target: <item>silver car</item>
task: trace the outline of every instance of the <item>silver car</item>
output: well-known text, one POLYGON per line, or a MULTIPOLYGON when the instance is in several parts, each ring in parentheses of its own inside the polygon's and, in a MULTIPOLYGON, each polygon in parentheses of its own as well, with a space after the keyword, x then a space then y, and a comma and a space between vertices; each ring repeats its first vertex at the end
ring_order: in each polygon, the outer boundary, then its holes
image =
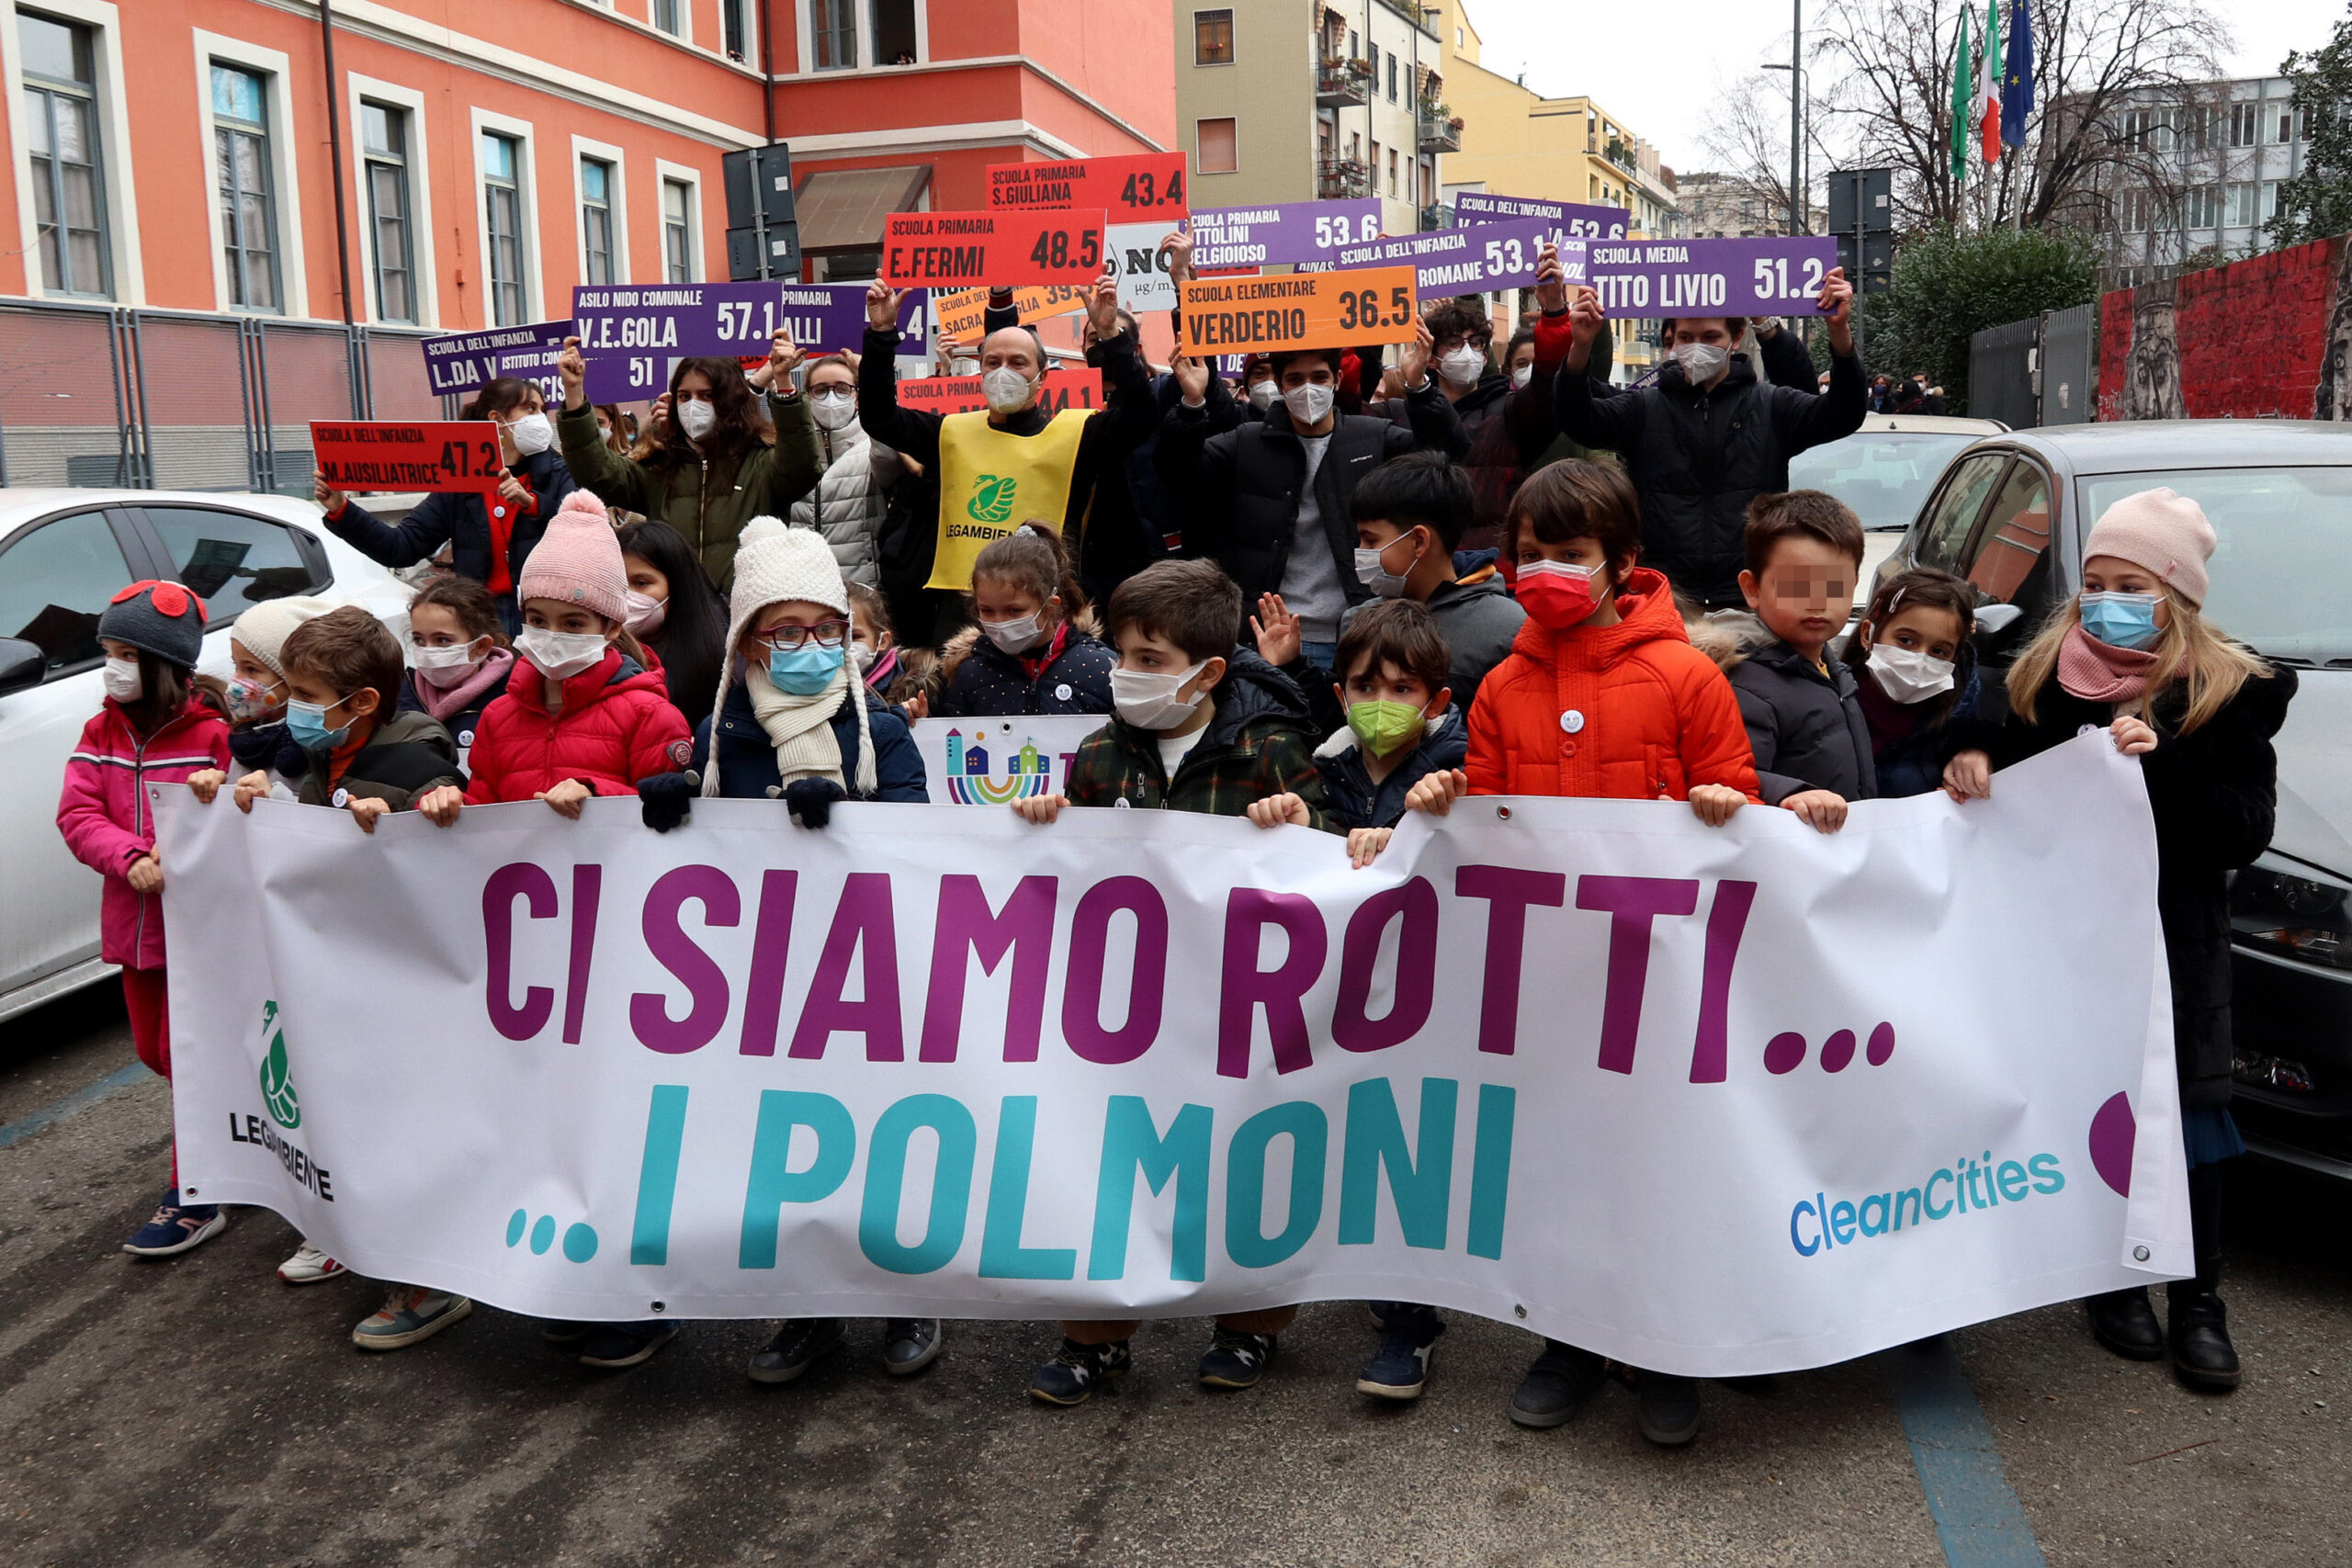
POLYGON ((2199 502, 2219 536, 2206 613, 2220 628, 2300 673, 2300 688, 2278 740, 2278 801, 2273 843, 2257 863, 2232 879, 2237 1119, 2258 1152, 2341 1177, 2352 1178, 2352 427, 2332 423, 2206 420, 2099 423, 2012 433, 1977 442, 1955 461, 1879 575, 1918 564, 1955 572, 1977 588, 1984 662, 2003 668, 2049 612, 2079 588, 2082 542, 2093 521, 2120 497, 2164 486, 2199 502))

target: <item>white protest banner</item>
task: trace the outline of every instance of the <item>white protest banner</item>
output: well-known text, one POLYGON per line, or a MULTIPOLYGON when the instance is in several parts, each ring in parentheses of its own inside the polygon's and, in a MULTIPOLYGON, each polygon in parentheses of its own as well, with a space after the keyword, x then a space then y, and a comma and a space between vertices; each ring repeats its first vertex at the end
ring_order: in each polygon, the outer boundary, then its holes
POLYGON ((511 1309, 571 1320, 889 1314, 1023 1318, 1196 1314, 1324 1299, 1409 1299, 1518 1324, 1640 1366, 1717 1377, 1825 1364, 1996 1315, 2188 1271, 2190 1247, 2150 820, 2137 766, 2094 736, 2001 774, 1990 802, 1871 801, 1834 837, 1758 807, 1715 830, 1659 802, 1477 798, 1404 829, 1374 869, 1351 871, 1335 836, 1183 813, 1092 809, 1036 828, 1008 811, 848 805, 822 830, 794 829, 775 801, 703 801, 674 832, 646 831, 632 800, 592 800, 577 823, 532 803, 472 809, 449 831, 403 813, 364 836, 345 813, 264 800, 249 815, 156 786, 174 973, 175 1136, 188 1199, 272 1207, 361 1275, 452 1289, 511 1309))
POLYGON ((923 718, 910 727, 922 757, 932 799, 935 804, 1005 807, 1018 799, 1063 791, 1080 743, 1109 721, 1101 715, 1052 715, 1014 717, 923 718))

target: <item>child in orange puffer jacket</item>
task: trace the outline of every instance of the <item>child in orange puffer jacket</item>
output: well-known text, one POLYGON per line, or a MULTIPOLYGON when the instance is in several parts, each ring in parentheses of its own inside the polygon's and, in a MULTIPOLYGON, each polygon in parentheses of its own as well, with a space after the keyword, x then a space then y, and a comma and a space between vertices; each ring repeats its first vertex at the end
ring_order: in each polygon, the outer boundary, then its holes
MULTIPOLYGON (((1641 545, 1639 502, 1622 471, 1568 459, 1542 468, 1521 487, 1507 514, 1503 560, 1510 565, 1516 596, 1528 615, 1509 657, 1482 682, 1469 718, 1466 768, 1424 778, 1407 797, 1408 807, 1443 815, 1463 794, 1687 800, 1702 820, 1717 827, 1760 795, 1748 739, 1733 689, 1713 660, 1691 645, 1664 576, 1637 567, 1641 545)), ((1592 1352, 1549 1339, 1513 1397, 1509 1415, 1519 1425, 1548 1428, 1567 1421, 1602 1386, 1604 1363, 1592 1352)), ((1641 1431, 1655 1443, 1679 1447, 1698 1433, 1700 1397, 1692 1379, 1642 1371, 1637 1376, 1641 1431)))

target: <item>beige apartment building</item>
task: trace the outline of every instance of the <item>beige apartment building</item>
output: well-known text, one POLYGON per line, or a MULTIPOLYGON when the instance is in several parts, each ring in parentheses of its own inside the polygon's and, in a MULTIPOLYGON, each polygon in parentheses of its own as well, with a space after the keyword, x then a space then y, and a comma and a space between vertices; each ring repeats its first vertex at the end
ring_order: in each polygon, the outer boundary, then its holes
MULTIPOLYGON (((1479 62, 1480 41, 1464 0, 1437 0, 1427 8, 1444 53, 1443 75, 1447 103, 1463 122, 1460 151, 1447 158, 1439 200, 1463 189, 1573 203, 1617 207, 1627 211, 1629 235, 1668 238, 1682 233, 1674 172, 1661 162, 1657 150, 1589 96, 1546 98, 1519 81, 1489 70, 1479 62)), ((1617 321, 1616 360, 1622 376, 1636 375, 1652 361, 1651 321, 1617 321)))
POLYGON ((1196 209, 1378 197, 1385 232, 1398 235, 1438 225, 1437 200, 1444 178, 1440 160, 1459 144, 1460 130, 1443 110, 1443 51, 1430 7, 1385 0, 1241 0, 1223 6, 1175 0, 1177 116, 1180 139, 1194 170, 1191 205, 1196 209))

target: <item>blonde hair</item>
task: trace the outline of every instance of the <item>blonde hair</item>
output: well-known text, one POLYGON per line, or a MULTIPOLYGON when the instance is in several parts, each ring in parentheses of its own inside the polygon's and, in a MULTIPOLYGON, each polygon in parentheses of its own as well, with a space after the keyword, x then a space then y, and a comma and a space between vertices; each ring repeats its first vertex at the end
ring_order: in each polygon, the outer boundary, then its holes
MULTIPOLYGON (((2200 615, 2199 608, 2166 583, 2159 583, 2169 611, 2155 649, 2156 660, 2141 695, 2123 710, 2151 722, 2154 700, 2177 680, 2185 686, 2186 706, 2177 732, 2185 737, 2208 722, 2235 697, 2247 678, 2269 679, 2273 669, 2252 650, 2228 637, 2200 615)), ((2006 680, 2010 705, 2020 718, 2033 723, 2035 699, 2055 672, 2063 642, 2080 623, 2079 600, 2071 598, 2059 608, 2012 666, 2006 680)))

